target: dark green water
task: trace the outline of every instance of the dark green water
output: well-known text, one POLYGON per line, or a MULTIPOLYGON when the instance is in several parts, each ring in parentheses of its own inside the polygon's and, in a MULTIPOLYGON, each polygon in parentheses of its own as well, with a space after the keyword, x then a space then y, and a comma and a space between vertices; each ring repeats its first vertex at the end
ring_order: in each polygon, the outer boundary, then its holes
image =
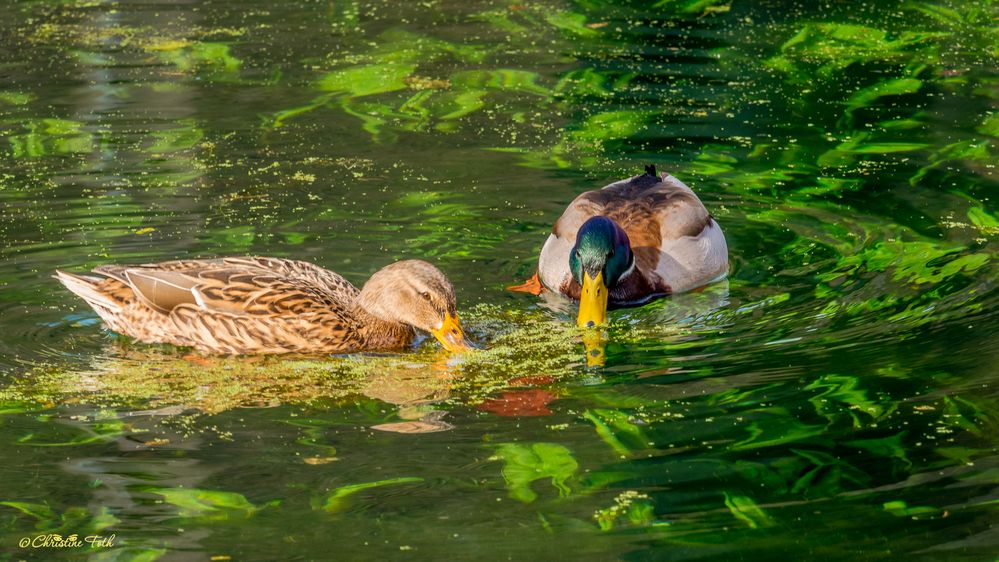
POLYGON ((4 2, 0 12, 0 560, 552 559, 605 560, 996 560, 999 476, 997 144, 999 140, 999 4, 993 2, 852 2, 664 0, 657 3, 561 2, 173 1, 36 0, 4 2), (104 332, 95 314, 48 276, 54 269, 228 254, 280 255, 315 261, 361 284, 373 270, 400 258, 428 258, 450 275, 469 334, 488 350, 461 360, 439 355, 430 342, 407 354, 329 358, 184 360, 182 351, 133 344, 104 332), (636 173, 648 162, 681 178, 699 193, 728 236, 731 278, 704 291, 613 314, 605 368, 588 370, 568 312, 503 288, 529 276, 551 224, 575 194, 636 173), (50 534, 115 536, 113 548, 20 548, 19 540, 50 534))

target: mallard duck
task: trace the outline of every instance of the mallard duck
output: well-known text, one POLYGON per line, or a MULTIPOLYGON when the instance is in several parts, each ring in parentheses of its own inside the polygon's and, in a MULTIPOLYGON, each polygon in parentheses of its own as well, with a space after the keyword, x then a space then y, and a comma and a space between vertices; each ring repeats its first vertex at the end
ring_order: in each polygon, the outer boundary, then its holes
POLYGON ((105 277, 76 275, 57 270, 56 276, 67 288, 84 299, 114 331, 148 343, 166 343, 191 347, 208 354, 336 353, 396 349, 409 345, 415 337, 414 328, 432 333, 450 352, 468 349, 457 314, 453 287, 442 272, 425 261, 409 260, 390 264, 372 275, 360 291, 340 275, 307 262, 267 257, 231 257, 217 259, 172 261, 142 265, 105 265, 92 270, 105 277))
POLYGON ((655 298, 698 288, 725 276, 728 270, 727 243, 720 227, 691 189, 670 174, 658 175, 654 166, 647 166, 644 174, 610 184, 601 189, 583 193, 574 199, 555 224, 541 251, 536 278, 523 285, 510 289, 538 293, 542 287, 580 301, 577 323, 581 328, 605 324, 608 305, 629 306, 643 304, 655 298))

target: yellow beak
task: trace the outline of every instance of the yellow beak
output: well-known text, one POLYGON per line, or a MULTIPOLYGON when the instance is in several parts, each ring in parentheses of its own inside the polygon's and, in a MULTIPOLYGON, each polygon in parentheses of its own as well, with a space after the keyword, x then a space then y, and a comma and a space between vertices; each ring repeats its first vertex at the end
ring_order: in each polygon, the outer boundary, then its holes
POLYGON ((471 349, 465 340, 464 334, 457 315, 447 315, 440 328, 435 329, 431 331, 435 338, 442 344, 444 348, 451 352, 458 352, 467 351, 471 349))
POLYGON ((606 315, 609 290, 604 282, 602 272, 597 274, 596 278, 591 278, 588 273, 584 272, 577 324, 578 326, 583 328, 604 325, 607 321, 606 315))

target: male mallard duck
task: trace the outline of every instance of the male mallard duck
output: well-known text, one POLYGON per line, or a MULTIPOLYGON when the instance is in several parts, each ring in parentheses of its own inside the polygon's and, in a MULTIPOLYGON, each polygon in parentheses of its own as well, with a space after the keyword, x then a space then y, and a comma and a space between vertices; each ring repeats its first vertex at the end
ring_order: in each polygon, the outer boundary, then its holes
MULTIPOLYGON (((724 276, 728 268, 726 240, 719 226, 692 190, 676 178, 667 174, 657 175, 655 166, 647 166, 645 174, 613 183, 601 189, 587 192, 576 197, 557 221, 541 251, 536 277, 545 288, 580 301, 577 323, 582 328, 606 323, 607 304, 622 306, 643 304, 655 298, 698 288, 724 276)), ((513 290, 539 291, 542 286, 529 282, 513 290)))
POLYGON ((226 354, 289 353, 338 353, 402 348, 410 344, 414 337, 414 328, 430 332, 451 352, 467 349, 457 314, 453 287, 442 272, 425 261, 411 260, 390 264, 374 274, 360 291, 340 275, 307 262, 267 257, 234 257, 217 259, 172 261, 145 265, 105 265, 93 270, 106 278, 58 272, 56 276, 67 288, 88 302, 112 330, 149 343, 165 343, 193 347, 202 352, 226 354))

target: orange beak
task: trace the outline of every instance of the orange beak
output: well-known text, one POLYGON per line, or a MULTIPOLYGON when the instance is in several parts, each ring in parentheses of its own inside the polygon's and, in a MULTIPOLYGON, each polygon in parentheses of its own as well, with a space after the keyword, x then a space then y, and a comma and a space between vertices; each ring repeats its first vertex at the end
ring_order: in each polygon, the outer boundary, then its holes
POLYGON ((466 341, 460 322, 456 314, 447 316, 440 327, 431 331, 434 337, 442 344, 444 348, 451 352, 456 353, 470 350, 471 348, 466 341))

